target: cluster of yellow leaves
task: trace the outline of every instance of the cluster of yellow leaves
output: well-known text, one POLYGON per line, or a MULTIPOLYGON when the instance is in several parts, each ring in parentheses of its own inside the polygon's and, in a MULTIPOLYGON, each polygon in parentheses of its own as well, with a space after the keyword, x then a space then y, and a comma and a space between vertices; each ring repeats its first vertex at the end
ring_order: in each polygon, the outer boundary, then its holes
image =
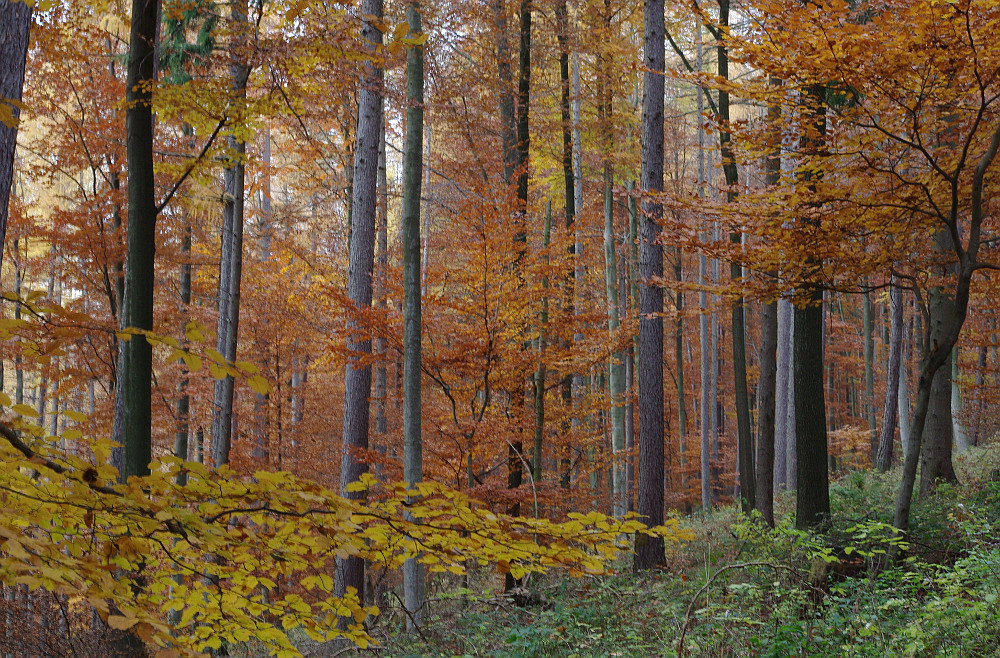
MULTIPOLYGON (((225 642, 262 641, 276 656, 299 656, 286 633, 297 626, 317 642, 343 636, 363 647, 371 642, 362 623, 378 609, 363 606, 354 591, 337 596, 332 576, 336 557, 360 556, 378 566, 393 567, 416 555, 433 571, 462 572, 470 559, 482 565, 493 563, 516 576, 556 567, 568 567, 573 573, 598 572, 623 550, 620 540, 627 533, 656 534, 677 542, 688 537, 675 521, 650 530, 631 517, 621 522, 598 514, 576 515, 566 524, 496 514, 459 493, 433 482, 410 488, 401 483, 373 493, 371 503, 349 501, 315 483, 281 472, 259 472, 245 478, 224 467, 214 472, 201 464, 170 458, 151 464, 152 475, 116 485, 117 470, 107 461, 114 445, 106 440, 76 441, 77 450, 61 450, 20 419, 13 422, 19 433, 0 424, 0 581, 57 592, 92 604, 113 628, 130 630, 168 656, 197 655, 225 642), (175 627, 166 622, 170 611, 181 614, 175 627), (340 617, 350 620, 345 629, 336 628, 340 617)), ((357 487, 376 487, 375 479, 368 476, 357 487)))

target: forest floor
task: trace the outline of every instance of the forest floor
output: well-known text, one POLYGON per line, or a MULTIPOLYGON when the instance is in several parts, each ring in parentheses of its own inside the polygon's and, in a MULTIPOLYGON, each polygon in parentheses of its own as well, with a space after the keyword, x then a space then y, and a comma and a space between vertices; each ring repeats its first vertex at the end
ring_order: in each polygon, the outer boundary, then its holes
POLYGON ((404 635, 399 610, 388 609, 373 629, 382 656, 817 656, 1000 656, 1000 445, 975 449, 955 459, 961 485, 943 485, 914 509, 910 544, 900 565, 876 570, 894 540, 889 524, 899 473, 851 472, 831 485, 832 525, 824 535, 811 535, 793 530, 794 499, 788 494, 778 501, 778 528, 769 532, 729 507, 703 517, 685 517, 684 524, 696 533, 696 540, 668 548, 667 566, 650 576, 635 577, 623 561, 618 574, 577 578, 552 573, 528 583, 537 602, 520 607, 502 595, 501 579, 482 573, 464 590, 453 579, 433 582, 430 619, 420 635, 404 635))
MULTIPOLYGON (((1000 443, 973 449, 954 460, 960 484, 944 484, 913 508, 911 536, 902 561, 888 568, 879 568, 896 541, 890 522, 900 473, 851 472, 831 483, 832 522, 822 535, 794 530, 794 498, 784 493, 776 502, 777 529, 768 530, 732 506, 681 520, 696 538, 682 545, 668 545, 666 566, 650 575, 634 576, 626 559, 617 564, 617 573, 573 578, 558 572, 535 577, 526 584, 533 601, 520 606, 503 594, 503 577, 486 568, 471 574, 465 584, 456 576, 432 578, 429 588, 429 616, 420 634, 406 634, 398 600, 389 589, 371 633, 379 645, 363 650, 332 644, 319 646, 306 641, 298 645, 308 658, 364 654, 402 658, 421 656, 475 657, 764 656, 950 656, 965 658, 1000 656, 1000 443)), ((233 655, 257 657, 251 647, 242 646, 233 655)))

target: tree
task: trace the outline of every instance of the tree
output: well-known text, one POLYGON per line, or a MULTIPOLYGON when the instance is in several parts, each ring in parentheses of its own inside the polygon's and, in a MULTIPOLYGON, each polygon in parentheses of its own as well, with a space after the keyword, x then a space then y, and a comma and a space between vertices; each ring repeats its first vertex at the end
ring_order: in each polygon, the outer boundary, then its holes
MULTIPOLYGON (((218 295, 217 351, 229 362, 235 362, 238 344, 243 260, 246 142, 235 134, 227 136, 228 160, 224 172, 223 219, 218 295)), ((246 62, 249 37, 248 0, 240 0, 231 5, 232 39, 230 51, 230 82, 234 103, 239 109, 245 104, 247 83, 251 69, 246 62)), ((228 464, 232 439, 234 379, 228 375, 215 382, 212 428, 212 456, 216 467, 228 464)))
MULTIPOLYGON (((121 329, 134 328, 147 331, 153 329, 153 297, 155 277, 155 228, 158 211, 155 200, 153 153, 152 87, 155 81, 154 45, 159 15, 159 0, 133 0, 126 94, 126 143, 128 166, 128 231, 123 308, 121 315, 121 329)), ((151 399, 152 345, 141 335, 121 342, 120 385, 116 391, 115 437, 124 437, 120 476, 124 482, 131 476, 148 474, 151 457, 151 399)))
MULTIPOLYGON (((369 46, 369 61, 362 66, 353 170, 353 188, 351 210, 350 260, 347 284, 348 297, 357 312, 372 306, 375 230, 377 210, 377 173, 379 141, 383 119, 383 71, 376 58, 376 50, 382 42, 382 34, 376 22, 383 18, 383 0, 364 0, 361 10, 364 20, 361 37, 369 46)), ((351 324, 347 347, 352 355, 345 367, 344 384, 345 394, 340 482, 342 495, 352 500, 365 500, 365 492, 348 488, 367 471, 367 465, 361 452, 368 449, 369 431, 369 402, 372 376, 370 363, 364 360, 371 352, 371 337, 364 334, 365 329, 356 321, 351 324)), ((353 590, 362 596, 364 591, 364 561, 356 556, 351 556, 338 563, 338 592, 347 592, 353 590)))
POLYGON ((16 148, 17 130, 20 113, 32 10, 32 4, 19 0, 0 0, 0 265, 2 265, 3 249, 6 239, 9 199, 13 178, 14 159, 16 148))
MULTIPOLYGON (((656 196, 663 190, 663 73, 665 64, 664 39, 664 6, 662 0, 644 0, 644 63, 645 67, 643 88, 641 185, 643 193, 640 252, 640 287, 638 357, 639 443, 637 486, 637 513, 647 522, 655 525, 662 522, 664 510, 663 479, 664 472, 663 351, 663 291, 653 280, 663 276, 662 246, 658 242, 663 205, 656 196)), ((654 538, 636 537, 635 570, 649 570, 664 560, 663 543, 654 538)))
MULTIPOLYGON (((406 141, 404 153, 404 190, 402 222, 404 301, 403 355, 404 359, 403 385, 404 479, 412 486, 422 481, 421 396, 421 281, 420 214, 424 123, 423 110, 423 46, 415 42, 407 52, 407 82, 406 141)), ((423 568, 414 557, 404 564, 404 590, 405 604, 409 614, 407 622, 408 627, 420 625, 424 615, 424 579, 423 568)), ((410 36, 416 41, 421 38, 421 19, 419 2, 414 1, 407 5, 407 19, 410 36)))

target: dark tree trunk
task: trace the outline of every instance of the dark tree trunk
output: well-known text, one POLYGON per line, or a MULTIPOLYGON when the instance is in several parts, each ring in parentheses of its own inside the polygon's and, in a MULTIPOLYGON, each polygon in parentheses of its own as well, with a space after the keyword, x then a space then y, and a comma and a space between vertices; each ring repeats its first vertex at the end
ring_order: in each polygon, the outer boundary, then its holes
POLYGON ((32 10, 32 6, 26 2, 11 0, 0 0, 0 267, 2 263, 8 217, 9 200, 13 179, 13 168, 16 148, 17 126, 20 109, 15 103, 21 103, 32 10))
MULTIPOLYGON (((643 522, 649 525, 660 525, 664 520, 664 428, 663 387, 663 291, 653 281, 663 276, 662 246, 658 242, 663 207, 654 197, 644 200, 641 222, 640 267, 640 302, 638 378, 639 420, 640 426, 637 489, 638 498, 637 511, 643 522)), ((644 91, 643 96, 641 185, 643 194, 657 194, 663 187, 664 50, 664 0, 646 0, 644 11, 644 91)), ((664 561, 663 539, 637 534, 634 565, 636 570, 649 570, 664 561)))
MULTIPOLYGON (((744 298, 740 296, 733 300, 731 310, 735 407, 737 418, 739 481, 743 512, 748 514, 755 506, 756 487, 755 483, 754 460, 746 366, 746 347, 744 298)), ((720 89, 719 94, 720 152, 727 188, 727 201, 735 201, 736 194, 735 189, 739 182, 737 167, 731 147, 729 97, 728 91, 720 89)), ((728 80, 729 74, 728 48, 723 41, 718 47, 718 73, 720 78, 728 80)), ((723 28, 728 27, 730 0, 719 0, 719 23, 723 28)), ((742 264, 734 260, 730 267, 731 279, 735 282, 742 282, 742 264)), ((738 245, 742 242, 741 233, 733 232, 729 235, 732 243, 738 245)))
POLYGON ((890 351, 886 374, 886 395, 881 429, 875 463, 876 468, 884 473, 890 468, 893 456, 894 438, 898 413, 898 402, 903 336, 903 306, 902 291, 897 285, 893 285, 890 292, 891 314, 889 344, 890 351))
MULTIPOLYGON (((124 301, 122 305, 121 328, 153 329, 153 308, 156 211, 153 155, 152 90, 155 77, 154 43, 156 35, 159 10, 159 0, 133 0, 126 96, 126 147, 128 167, 128 233, 125 269, 124 301)), ((121 342, 121 385, 116 392, 115 436, 122 438, 120 478, 123 482, 131 475, 147 475, 151 456, 151 396, 152 352, 150 343, 142 336, 133 336, 131 340, 121 342)))
MULTIPOLYGON (((814 527, 822 523, 830 514, 825 390, 823 382, 824 364, 823 333, 823 293, 819 284, 804 284, 799 291, 799 298, 794 313, 793 359, 797 473, 797 502, 796 525, 800 528, 814 527)), ((811 124, 800 140, 800 150, 807 154, 815 154, 822 148, 825 132, 825 85, 817 84, 806 88, 803 93, 804 111, 811 113, 811 124)), ((813 173, 806 171, 800 175, 807 186, 814 187, 813 173)), ((803 230, 809 230, 817 220, 803 219, 803 230)), ((812 265, 817 269, 821 264, 813 261, 812 265)))
MULTIPOLYGON (((411 485, 422 481, 421 390, 421 260, 420 207, 423 170, 424 88, 423 47, 416 46, 409 49, 407 55, 407 90, 406 139, 404 151, 404 191, 402 213, 403 289, 404 302, 403 355, 404 362, 403 395, 404 480, 411 485)), ((408 611, 407 628, 421 625, 424 615, 425 588, 423 566, 413 557, 404 562, 404 601, 408 611)), ((411 2, 406 11, 410 34, 414 36, 421 34, 421 17, 419 3, 411 2)))

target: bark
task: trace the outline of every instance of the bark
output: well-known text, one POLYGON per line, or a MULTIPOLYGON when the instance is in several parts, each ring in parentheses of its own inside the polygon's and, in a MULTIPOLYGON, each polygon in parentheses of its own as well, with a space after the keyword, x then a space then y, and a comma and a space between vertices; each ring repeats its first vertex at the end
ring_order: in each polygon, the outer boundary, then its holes
MULTIPOLYGON (((627 512, 634 512, 635 466, 635 420, 636 402, 635 389, 637 384, 638 348, 637 337, 633 336, 630 344, 628 369, 629 403, 627 415, 626 448, 626 482, 627 512)), ((639 277, 638 214, 634 182, 630 182, 628 188, 627 210, 628 214, 628 239, 629 247, 628 254, 629 272, 628 289, 626 293, 630 303, 631 312, 634 316, 639 310, 639 277)))
POLYGON ((32 11, 32 6, 26 2, 11 0, 0 0, 0 267, 2 263, 8 218, 9 201, 12 185, 17 133, 17 125, 22 97, 32 11))
MULTIPOLYGON (((664 496, 663 324, 661 317, 663 306, 663 291, 653 281, 663 275, 662 247, 658 243, 662 205, 648 196, 643 202, 640 266, 642 280, 640 284, 639 356, 638 381, 640 436, 638 463, 638 514, 646 525, 659 525, 663 522, 664 496)), ((644 194, 656 194, 663 189, 664 39, 664 0, 646 0, 644 10, 644 91, 643 96, 641 185, 644 194)), ((635 570, 649 570, 664 561, 663 539, 636 535, 635 570)))
MULTIPOLYGON (((388 200, 385 127, 384 120, 380 129, 378 171, 378 215, 376 267, 380 274, 377 307, 387 314, 388 310, 387 290, 384 282, 388 274, 388 200)), ((374 383, 375 410, 376 450, 383 455, 387 449, 388 420, 386 415, 387 407, 387 342, 385 336, 380 334, 374 339, 374 349, 377 361, 374 383)))
MULTIPOLYGON (((548 322, 549 302, 547 294, 542 297, 539 318, 539 327, 538 344, 539 360, 534 382, 535 396, 535 430, 533 448, 532 481, 536 484, 541 481, 542 473, 542 461, 545 421, 545 390, 546 368, 545 358, 546 346, 546 331, 548 322)), ((543 230, 543 248, 546 265, 550 261, 547 254, 550 243, 551 231, 551 199, 546 202, 543 230)), ((542 279, 543 290, 547 290, 549 286, 549 281, 547 276, 542 279)))
MULTIPOLYGON (((218 303, 217 349, 228 362, 235 362, 238 342, 243 255, 246 143, 231 134, 227 139, 227 145, 232 154, 224 170, 223 232, 218 303)), ((212 427, 212 457, 216 467, 228 464, 233 432, 233 416, 234 378, 229 375, 215 382, 212 427)), ((231 54, 230 79, 232 93, 240 101, 246 98, 246 86, 250 71, 245 61, 246 54, 243 50, 248 39, 247 0, 240 0, 232 5, 234 40, 231 54)))
MULTIPOLYGON (((699 257, 698 283, 701 288, 699 295, 700 398, 700 487, 703 512, 710 512, 712 503, 711 490, 710 437, 711 420, 710 365, 708 299, 708 294, 704 287, 708 277, 708 258, 703 253, 699 257)), ((697 133, 698 147, 697 156, 698 198, 705 198, 706 173, 705 168, 705 146, 706 138, 703 122, 699 121, 697 133)), ((701 22, 696 20, 696 71, 701 74, 703 68, 703 56, 701 22)), ((702 116, 704 109, 704 89, 699 85, 696 89, 696 104, 698 116, 702 116)))
MULTIPOLYGON (((609 362, 611 445, 614 457, 613 479, 614 483, 613 498, 613 514, 619 518, 625 514, 625 479, 623 454, 625 449, 625 409, 622 402, 622 396, 624 392, 624 375, 621 351, 615 350, 611 355, 609 362)), ((617 253, 615 242, 613 215, 613 198, 611 166, 606 162, 604 174, 604 231, 605 277, 607 300, 607 314, 609 341, 614 341, 619 327, 618 310, 619 303, 618 294, 617 253)))
POLYGON ((870 292, 866 289, 862 297, 863 315, 863 344, 865 397, 864 406, 865 414, 868 425, 871 448, 872 464, 876 461, 878 446, 878 438, 875 414, 874 391, 874 349, 872 308, 870 292))
MULTIPOLYGON (((737 436, 740 492, 743 511, 748 514, 755 506, 756 487, 755 482, 754 461, 746 367, 746 343, 744 309, 744 297, 738 296, 732 303, 731 310, 735 408, 737 417, 737 436)), ((719 94, 720 151, 727 188, 727 201, 734 202, 736 195, 736 187, 739 183, 738 172, 731 146, 731 136, 728 128, 730 119, 728 91, 720 89, 719 94)), ((718 74, 721 79, 729 80, 728 51, 725 43, 720 42, 718 49, 718 74)), ((719 26, 728 29, 730 0, 719 0, 719 26)), ((742 265, 734 259, 730 267, 731 279, 735 282, 743 279, 742 265)), ((739 245, 742 241, 742 234, 733 231, 730 235, 730 242, 739 245)))
POLYGON ((890 292, 891 316, 889 342, 889 357, 886 373, 886 395, 881 429, 875 463, 875 467, 882 472, 886 472, 891 466, 893 455, 894 438, 899 408, 898 403, 903 337, 903 305, 902 292, 898 285, 893 285, 890 292))
MULTIPOLYGON (((157 30, 159 0, 133 0, 126 94, 126 149, 128 168, 128 232, 125 268, 124 298, 121 315, 121 328, 133 327, 146 330, 153 329, 153 309, 156 208, 153 155, 152 89, 155 77, 154 43, 157 30)), ((120 478, 124 483, 130 475, 147 475, 151 456, 151 397, 152 351, 150 343, 139 335, 122 342, 119 369, 122 384, 116 389, 115 437, 120 437, 122 442, 120 478)))
POLYGON ((792 306, 784 296, 778 302, 778 323, 776 365, 775 437, 774 492, 787 488, 787 465, 790 443, 788 418, 790 371, 792 306))
MULTIPOLYGON (((823 338, 824 334, 823 291, 818 284, 807 283, 800 286, 798 303, 794 312, 793 358, 794 362, 794 402, 796 418, 797 490, 796 523, 798 528, 814 527, 824 522, 830 514, 825 391, 823 383, 824 363, 823 338)), ((826 128, 825 109, 825 85, 815 84, 806 88, 803 93, 804 111, 811 113, 811 125, 801 137, 799 147, 802 152, 809 154, 817 153, 822 147, 826 128)), ((814 173, 806 171, 799 175, 808 187, 815 186, 814 173)), ((817 220, 803 219, 803 230, 808 230, 817 220)), ((820 263, 813 261, 811 265, 818 269, 820 263)))
MULTIPOLYGON (((421 390, 421 267, 420 210, 423 161, 424 93, 423 46, 414 46, 407 50, 407 90, 406 141, 404 149, 404 193, 402 205, 402 228, 404 307, 403 348, 403 392, 404 480, 411 485, 422 482, 421 390)), ((424 617, 425 589, 423 566, 413 557, 404 562, 404 602, 408 611, 407 628, 411 630, 422 625, 424 617)), ((421 33, 420 3, 414 1, 407 5, 406 13, 410 35, 416 36, 421 33)))
POLYGON ((902 339, 902 348, 900 364, 897 403, 898 408, 897 412, 899 428, 901 452, 901 457, 904 461, 908 453, 909 445, 911 412, 910 407, 909 376, 909 367, 911 344, 911 339, 913 332, 913 318, 912 316, 905 321, 905 330, 902 339))
POLYGON ((963 405, 961 392, 961 388, 957 382, 959 370, 959 349, 957 345, 953 350, 951 362, 951 412, 953 431, 953 443, 955 452, 960 453, 967 451, 971 445, 969 436, 965 429, 961 418, 963 405))
MULTIPOLYGON (((377 172, 380 128, 383 120, 383 71, 370 61, 361 68, 358 116, 354 156, 351 213, 351 234, 347 294, 352 304, 359 309, 370 308, 372 303, 372 284, 377 203, 377 172)), ((369 446, 369 407, 372 378, 371 366, 365 362, 372 349, 372 340, 355 319, 348 326, 347 350, 352 354, 345 367, 345 394, 340 482, 342 495, 348 499, 365 500, 366 492, 346 491, 347 486, 356 480, 369 469, 361 455, 369 446)), ((353 587, 363 599, 364 585, 364 561, 357 557, 350 557, 339 562, 337 572, 337 592, 353 587)), ((383 0, 363 0, 360 14, 374 18, 366 20, 361 37, 373 51, 382 44, 382 34, 377 25, 383 14, 383 0)))
MULTIPOLYGON (((768 526, 774 527, 774 512, 773 508, 776 410, 777 349, 778 333, 778 300, 771 300, 763 304, 761 315, 761 345, 759 354, 758 415, 756 491, 755 501, 756 509, 760 512, 768 526)), ((773 137, 765 163, 765 185, 769 188, 775 188, 780 184, 781 164, 780 137, 773 137)), ((779 105, 773 104, 768 108, 768 125, 780 132, 781 111, 779 105)), ((781 85, 781 80, 772 76, 769 81, 772 87, 781 85)), ((773 271, 768 274, 773 279, 777 279, 777 273, 773 271)))

